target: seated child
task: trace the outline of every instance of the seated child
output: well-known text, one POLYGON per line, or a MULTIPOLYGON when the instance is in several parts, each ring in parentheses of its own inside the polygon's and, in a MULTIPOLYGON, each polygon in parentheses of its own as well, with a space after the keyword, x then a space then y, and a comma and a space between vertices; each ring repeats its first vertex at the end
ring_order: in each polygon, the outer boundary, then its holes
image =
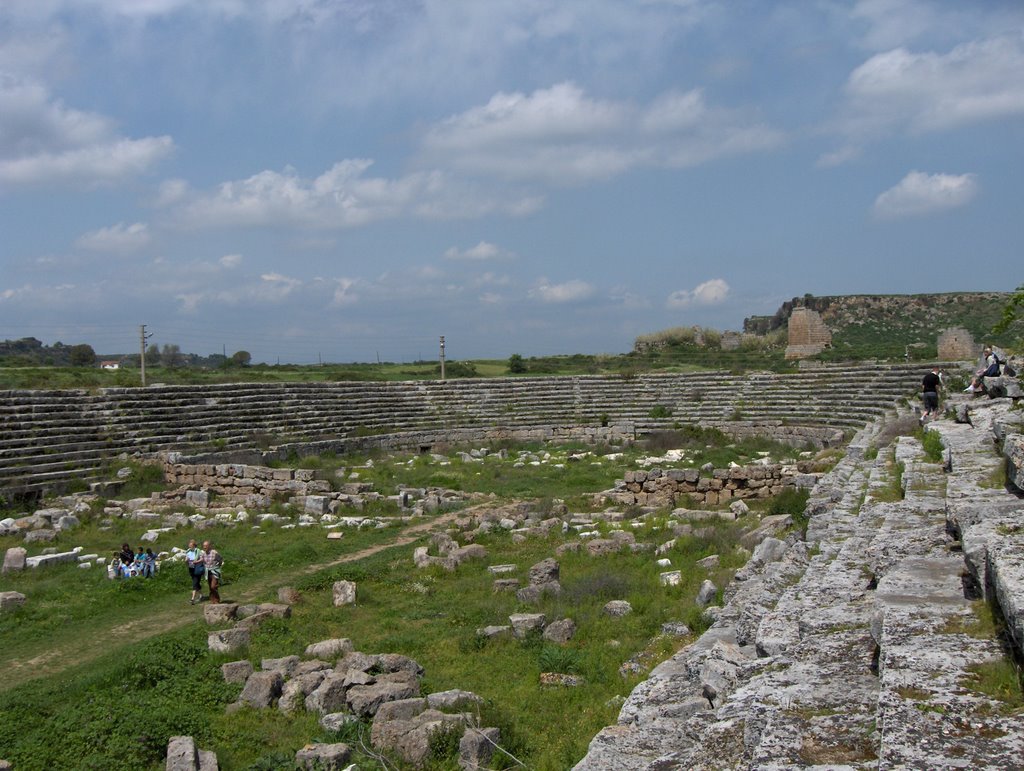
POLYGON ((154 576, 155 572, 156 557, 151 549, 147 548, 142 562, 141 573, 143 576, 148 578, 154 576))

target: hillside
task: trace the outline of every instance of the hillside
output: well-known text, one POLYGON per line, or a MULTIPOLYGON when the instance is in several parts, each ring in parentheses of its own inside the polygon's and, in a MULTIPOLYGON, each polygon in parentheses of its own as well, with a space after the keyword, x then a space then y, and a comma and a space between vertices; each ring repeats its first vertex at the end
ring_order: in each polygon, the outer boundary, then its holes
POLYGON ((784 303, 773 316, 754 316, 744 320, 744 333, 763 334, 785 327, 794 308, 807 307, 820 313, 833 335, 833 348, 821 358, 845 359, 910 357, 918 360, 935 357, 937 336, 948 327, 962 327, 971 332, 977 343, 990 342, 1006 347, 1018 345, 1024 333, 1024 322, 1019 320, 1003 335, 992 335, 991 330, 1001 317, 1002 310, 1012 295, 998 292, 963 292, 941 294, 889 295, 803 296, 784 303))

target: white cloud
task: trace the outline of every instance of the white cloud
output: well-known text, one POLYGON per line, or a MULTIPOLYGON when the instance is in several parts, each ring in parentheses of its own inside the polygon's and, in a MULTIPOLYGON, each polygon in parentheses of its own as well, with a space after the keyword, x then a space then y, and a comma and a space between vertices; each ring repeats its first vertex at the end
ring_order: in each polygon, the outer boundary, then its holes
POLYGON ((429 130, 423 139, 424 157, 468 173, 492 175, 515 179, 535 179, 557 184, 575 184, 608 178, 638 168, 676 168, 694 166, 722 156, 764 150, 781 142, 780 132, 745 118, 737 112, 708 106, 700 90, 664 93, 646 107, 589 97, 575 83, 563 82, 530 94, 498 92, 485 104, 446 119, 429 130))
POLYGON ((455 247, 448 248, 444 255, 446 259, 453 260, 481 261, 492 260, 502 257, 504 253, 495 245, 485 241, 480 241, 477 245, 464 250, 460 250, 455 247))
POLYGON ((89 187, 144 173, 173 150, 173 141, 167 136, 132 139, 119 136, 110 121, 102 116, 69 108, 51 97, 43 85, 0 74, 0 186, 28 186, 54 184, 71 184, 89 187))
POLYGON ((877 51, 886 51, 921 40, 940 41, 958 41, 994 36, 1020 25, 1021 19, 1020 4, 1013 2, 964 3, 960 2, 939 3, 932 0, 858 0, 852 7, 838 6, 840 13, 847 13, 863 33, 861 41, 866 48, 877 51))
POLYGON ((187 181, 180 179, 168 179, 160 183, 156 200, 155 205, 159 207, 166 207, 177 203, 185 199, 189 192, 189 187, 187 181))
POLYGON ((593 296, 595 289, 591 284, 581 280, 572 280, 559 284, 553 284, 544 279, 540 279, 538 283, 529 293, 530 297, 545 303, 568 303, 583 300, 593 296))
POLYGON ((629 290, 623 287, 616 287, 608 294, 611 300, 625 308, 635 310, 650 308, 651 304, 650 300, 645 296, 629 290))
MULTIPOLYGON (((196 279, 184 277, 189 287, 178 292, 174 297, 179 301, 181 309, 191 312, 196 310, 202 305, 232 306, 260 304, 279 305, 292 297, 305 287, 305 283, 300 279, 273 272, 269 272, 260 275, 257 280, 251 278, 233 283, 225 288, 214 288, 204 285, 197 289, 196 279)), ((181 282, 183 278, 178 271, 174 271, 173 281, 181 282)), ((199 271, 208 264, 198 264, 199 271)))
POLYGON ((706 281, 691 290, 678 290, 670 294, 665 305, 671 309, 683 309, 694 305, 705 306, 720 304, 725 301, 730 290, 728 283, 724 279, 717 278, 706 281))
POLYGON ((243 259, 242 255, 238 254, 229 254, 221 257, 218 262, 222 267, 230 269, 238 266, 242 263, 243 259))
POLYGON ((128 225, 120 222, 116 225, 85 233, 76 240, 76 246, 94 251, 121 253, 129 253, 141 249, 150 243, 151 239, 147 224, 143 223, 135 223, 128 225))
POLYGON ((936 8, 911 0, 858 0, 850 12, 851 18, 867 24, 867 31, 864 37, 864 44, 876 50, 883 50, 902 45, 919 37, 943 23, 944 17, 936 12, 936 8))
POLYGON ((862 153, 863 149, 856 145, 846 145, 835 151, 823 154, 817 160, 816 165, 820 168, 829 168, 842 165, 859 157, 862 153))
POLYGON ((965 43, 944 54, 930 52, 916 53, 900 48, 875 55, 851 73, 845 87, 847 105, 842 131, 855 136, 869 137, 894 130, 902 130, 914 133, 949 129, 963 125, 1024 114, 1024 39, 1018 35, 965 43))
POLYGON ((922 215, 966 205, 974 198, 978 191, 978 185, 974 174, 953 175, 943 174, 928 174, 917 171, 911 171, 896 185, 878 196, 874 204, 874 214, 881 218, 890 219, 922 215))
POLYGON ((359 300, 358 295, 352 290, 357 283, 355 280, 347 278, 334 279, 335 285, 333 296, 332 304, 339 307, 353 304, 359 300))
POLYGON ((191 195, 175 209, 177 216, 185 224, 195 226, 249 226, 282 225, 327 229, 342 229, 405 216, 429 218, 475 217, 498 211, 514 215, 532 211, 540 204, 538 199, 518 196, 513 192, 509 197, 487 196, 438 171, 415 172, 395 179, 365 176, 373 161, 366 159, 347 159, 337 163, 318 177, 305 180, 292 167, 280 172, 265 170, 246 179, 222 183, 214 193, 191 195))

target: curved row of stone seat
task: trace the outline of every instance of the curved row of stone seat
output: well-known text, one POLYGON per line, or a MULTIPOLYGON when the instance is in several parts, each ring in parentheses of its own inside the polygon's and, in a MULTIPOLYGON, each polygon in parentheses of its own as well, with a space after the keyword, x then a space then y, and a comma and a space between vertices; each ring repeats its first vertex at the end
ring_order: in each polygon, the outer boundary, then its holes
MULTIPOLYGON (((980 689, 976 672, 1005 658, 999 639, 978 615, 984 575, 973 589, 965 578, 970 522, 989 527, 996 546, 1024 527, 1024 502, 989 480, 1003 461, 992 449, 993 420, 1005 403, 978 408, 973 424, 933 423, 952 455, 951 471, 926 460, 919 440, 906 436, 871 460, 866 452, 881 426, 865 428, 850 445, 846 457, 812 491, 806 541, 777 542, 759 551, 726 592, 727 605, 715 612, 715 624, 697 641, 657 668, 628 698, 616 724, 598 733, 576 771, 604 769, 837 768, 1017 768, 1024 748, 1024 723, 1019 713, 980 689), (964 517, 964 554, 949 534, 952 513, 964 517), (903 499, 893 501, 892 484, 897 463, 902 470, 903 499)), ((1005 550, 1007 574, 1021 576, 1021 551, 1016 545, 1005 550)), ((970 557, 983 573, 990 561, 983 552, 970 557)))
POLYGON ((46 463, 47 456, 86 461, 92 449, 100 457, 135 449, 148 451, 203 445, 215 441, 248 447, 262 434, 284 440, 296 437, 343 436, 362 431, 411 431, 435 426, 572 424, 622 421, 637 424, 642 432, 687 423, 726 424, 739 418, 847 428, 861 427, 915 387, 920 370, 916 367, 857 366, 841 368, 829 367, 794 374, 756 373, 740 376, 728 372, 654 373, 632 377, 600 376, 503 378, 450 381, 238 384, 102 389, 98 394, 84 391, 11 391, 0 393, 0 463, 24 468, 46 463))

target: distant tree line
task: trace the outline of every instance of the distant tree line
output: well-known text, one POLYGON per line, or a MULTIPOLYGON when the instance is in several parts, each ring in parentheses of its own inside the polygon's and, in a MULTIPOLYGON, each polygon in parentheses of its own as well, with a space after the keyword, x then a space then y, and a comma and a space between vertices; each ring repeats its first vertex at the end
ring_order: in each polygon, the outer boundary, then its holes
MULTIPOLYGON (((56 366, 92 367, 99 365, 101 361, 112 361, 125 368, 140 368, 139 354, 115 354, 98 356, 91 345, 82 343, 73 345, 57 342, 52 345, 45 345, 33 336, 21 339, 0 341, 0 365, 9 367, 56 366)), ((165 344, 161 347, 154 343, 149 346, 145 353, 146 367, 218 369, 245 367, 251 365, 251 353, 241 349, 230 356, 215 353, 205 357, 191 353, 183 353, 178 344, 165 344)))

